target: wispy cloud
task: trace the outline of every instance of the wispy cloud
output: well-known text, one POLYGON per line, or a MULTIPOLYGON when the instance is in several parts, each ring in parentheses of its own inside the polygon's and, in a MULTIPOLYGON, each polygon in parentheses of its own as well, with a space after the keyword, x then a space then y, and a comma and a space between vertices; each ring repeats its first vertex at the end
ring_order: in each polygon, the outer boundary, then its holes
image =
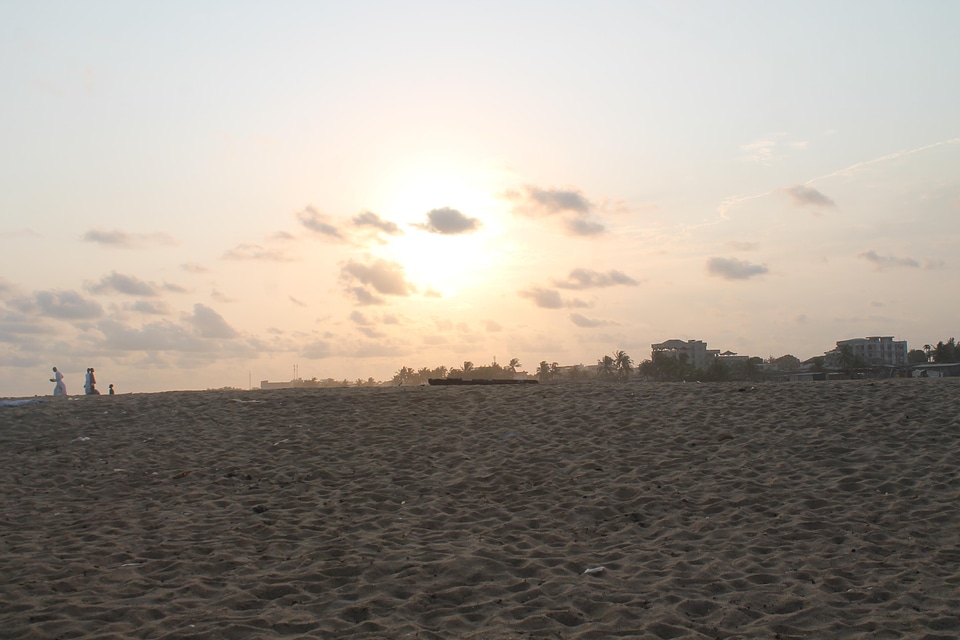
POLYGON ((571 313, 570 316, 571 321, 577 326, 583 328, 594 328, 604 326, 608 326, 615 323, 602 320, 589 318, 577 313, 571 313))
POLYGON ((514 213, 534 217, 548 217, 559 215, 563 220, 563 227, 569 234, 577 236, 593 236, 601 234, 606 231, 606 225, 589 217, 597 207, 577 189, 546 189, 533 185, 525 185, 519 189, 509 189, 502 194, 503 199, 511 203, 514 213))
POLYGON ((134 234, 119 230, 106 230, 96 229, 87 231, 83 237, 84 241, 91 242, 110 247, 126 249, 139 249, 151 245, 161 245, 172 246, 177 244, 176 240, 166 233, 134 234))
POLYGON ((790 140, 788 134, 783 132, 777 132, 743 145, 739 148, 747 160, 765 165, 770 165, 785 156, 791 151, 807 149, 808 142, 803 140, 790 140))
POLYGON ((569 273, 567 280, 553 280, 553 286, 564 289, 582 289, 601 288, 620 285, 635 286, 639 284, 636 280, 617 270, 611 270, 605 273, 583 268, 576 268, 569 273))
POLYGON ((99 282, 92 284, 86 285, 87 290, 96 294, 117 293, 125 295, 143 297, 155 297, 159 295, 159 287, 152 283, 145 282, 133 276, 126 275, 115 272, 111 272, 111 274, 103 277, 99 282))
POLYGON ((456 235, 476 232, 482 225, 479 219, 470 217, 455 209, 447 207, 430 210, 426 215, 427 223, 414 224, 411 226, 433 233, 444 235, 456 235))
POLYGON ((791 199, 797 206, 828 207, 836 206, 833 200, 814 188, 803 185, 797 185, 795 186, 781 189, 781 191, 791 199))
POLYGON ((396 223, 384 219, 375 213, 370 211, 363 211, 355 216, 352 220, 353 224, 358 227, 365 227, 374 229, 392 236, 404 235, 402 230, 396 223))
POLYGON ((289 262, 295 260, 282 250, 275 248, 269 248, 256 244, 242 243, 224 253, 222 259, 245 261, 245 260, 256 261, 289 262))
POLYGON ((707 269, 710 275, 720 277, 729 280, 745 280, 750 278, 768 273, 767 266, 754 264, 733 258, 713 257, 707 261, 707 269))
POLYGON ((344 236, 340 230, 334 223, 331 216, 322 213, 312 206, 308 205, 301 211, 296 214, 298 219, 304 227, 315 233, 328 238, 339 240, 343 240, 344 236))
POLYGON ((412 295, 417 289, 407 281, 403 266, 398 263, 382 260, 377 260, 368 264, 353 261, 349 261, 341 267, 341 280, 347 283, 347 292, 353 295, 361 305, 382 304, 386 301, 376 294, 404 297, 412 295))
POLYGON ((871 263, 878 270, 882 270, 888 268, 920 268, 921 264, 919 261, 909 257, 885 256, 879 255, 875 250, 870 250, 860 254, 858 257, 871 263))
POLYGON ((548 309, 575 308, 584 308, 590 306, 585 302, 576 298, 572 300, 565 300, 557 290, 536 287, 518 292, 521 298, 532 300, 537 307, 548 309))

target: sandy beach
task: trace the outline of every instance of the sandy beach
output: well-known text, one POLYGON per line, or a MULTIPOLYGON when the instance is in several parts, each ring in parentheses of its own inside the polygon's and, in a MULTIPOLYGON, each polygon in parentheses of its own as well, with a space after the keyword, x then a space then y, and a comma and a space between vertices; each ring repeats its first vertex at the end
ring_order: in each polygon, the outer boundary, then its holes
POLYGON ((958 638, 960 622, 960 379, 761 384, 568 384, 513 387, 408 387, 357 389, 185 392, 73 398, 0 409, 0 637, 7 638, 585 638, 958 638))

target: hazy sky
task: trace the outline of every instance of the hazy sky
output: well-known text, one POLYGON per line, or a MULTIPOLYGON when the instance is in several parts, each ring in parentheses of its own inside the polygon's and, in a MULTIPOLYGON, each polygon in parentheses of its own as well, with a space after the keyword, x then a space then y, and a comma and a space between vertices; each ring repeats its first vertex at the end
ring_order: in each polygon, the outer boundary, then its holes
POLYGON ((123 392, 256 385, 261 379, 324 378, 390 377, 401 367, 503 363, 516 356, 529 371, 540 361, 591 365, 617 348, 647 359, 651 342, 694 338, 744 355, 812 357, 853 336, 892 335, 916 347, 958 334, 960 241, 960 2, 295 2, 53 2, 12 0, 0 8, 0 396, 50 394, 50 367, 63 370, 70 393, 81 393, 84 369, 95 366, 102 390, 112 381, 123 392))

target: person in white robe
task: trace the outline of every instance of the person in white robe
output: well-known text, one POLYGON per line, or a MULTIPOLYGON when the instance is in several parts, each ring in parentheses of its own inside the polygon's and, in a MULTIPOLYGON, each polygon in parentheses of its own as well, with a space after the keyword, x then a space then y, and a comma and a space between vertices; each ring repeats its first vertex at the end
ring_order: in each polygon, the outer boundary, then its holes
POLYGON ((65 383, 63 381, 63 377, 62 373, 58 371, 57 367, 53 367, 53 372, 55 377, 50 379, 50 382, 55 382, 55 386, 53 396, 66 396, 67 394, 65 383))

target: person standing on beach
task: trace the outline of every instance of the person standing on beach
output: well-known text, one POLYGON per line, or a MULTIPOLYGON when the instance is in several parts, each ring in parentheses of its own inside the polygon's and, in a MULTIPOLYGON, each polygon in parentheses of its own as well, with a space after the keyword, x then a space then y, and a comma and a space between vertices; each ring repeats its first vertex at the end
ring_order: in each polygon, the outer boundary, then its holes
POLYGON ((52 369, 55 377, 50 379, 50 382, 55 382, 54 396, 66 396, 67 393, 62 373, 58 371, 57 367, 54 366, 52 369))
POLYGON ((110 385, 109 383, 109 388, 108 395, 115 395, 114 385, 111 383, 110 385))
POLYGON ((87 395, 100 395, 100 392, 95 388, 96 382, 94 368, 90 367, 87 371, 87 375, 85 385, 85 391, 87 395))

